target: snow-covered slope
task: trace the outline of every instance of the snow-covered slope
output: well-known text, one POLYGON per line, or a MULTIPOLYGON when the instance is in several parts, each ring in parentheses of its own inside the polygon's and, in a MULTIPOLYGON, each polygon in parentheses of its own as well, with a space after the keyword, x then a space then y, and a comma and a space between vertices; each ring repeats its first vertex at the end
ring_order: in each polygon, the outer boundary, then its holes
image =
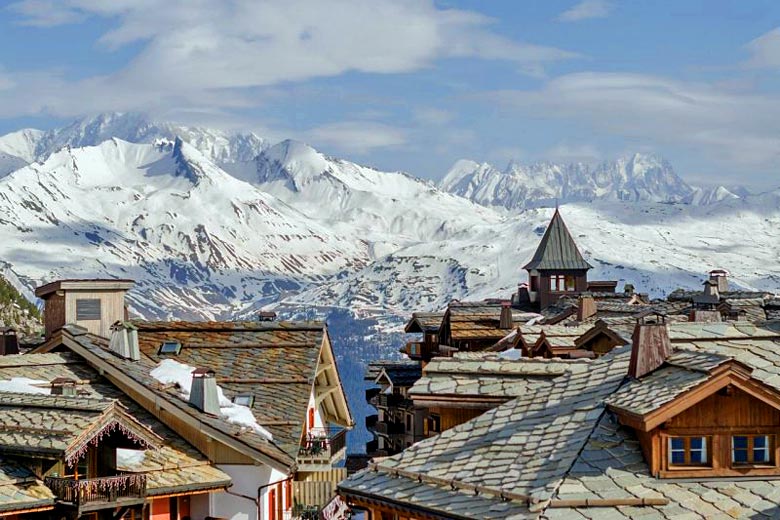
POLYGON ((561 203, 598 200, 633 201, 685 201, 693 191, 691 187, 678 177, 667 161, 651 155, 635 154, 609 162, 604 162, 594 167, 582 163, 562 164, 543 162, 527 166, 512 162, 504 170, 500 170, 487 163, 480 164, 466 160, 457 161, 439 185, 444 190, 468 198, 480 204, 511 209, 518 209, 548 205, 557 201, 561 203))
POLYGON ((136 145, 113 138, 95 147, 65 148, 41 164, 30 165, 0 179, 0 257, 13 265, 14 271, 36 281, 62 277, 122 276, 139 280, 141 290, 136 292, 136 310, 145 314, 211 317, 232 312, 243 303, 265 298, 275 300, 283 293, 351 268, 359 268, 369 260, 367 245, 351 237, 339 236, 271 196, 225 173, 194 148, 180 140, 136 145))

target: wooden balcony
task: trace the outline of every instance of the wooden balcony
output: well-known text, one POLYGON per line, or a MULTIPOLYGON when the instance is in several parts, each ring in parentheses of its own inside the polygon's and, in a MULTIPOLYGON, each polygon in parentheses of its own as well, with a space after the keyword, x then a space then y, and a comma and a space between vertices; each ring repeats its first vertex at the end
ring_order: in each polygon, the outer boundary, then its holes
POLYGON ((285 513, 284 518, 294 520, 304 520, 309 519, 318 520, 321 509, 331 501, 335 495, 337 485, 348 476, 345 468, 335 468, 328 470, 314 473, 305 481, 292 481, 293 507, 285 513))
POLYGON ((375 425, 374 430, 377 434, 379 434, 387 436, 392 435, 400 435, 405 433, 404 426, 402 423, 393 421, 385 421, 381 422, 377 422, 375 425))
POLYGON ((436 344, 430 342, 410 341, 401 349, 401 352, 406 354, 410 358, 414 360, 428 360, 438 353, 438 349, 436 344))
POLYGON ((298 465, 298 471, 321 471, 331 466, 335 463, 344 458, 346 451, 346 434, 347 430, 340 428, 314 428, 309 431, 300 448, 297 459, 298 465))
POLYGON ((367 430, 371 430, 374 428, 378 421, 378 415, 376 414, 372 414, 374 415, 369 415, 365 417, 365 425, 367 430))
POLYGON ((143 504, 146 497, 147 478, 145 474, 125 474, 121 475, 76 480, 72 478, 50 477, 45 477, 45 485, 52 490, 58 503, 67 506, 77 508, 79 513, 119 507, 143 504))

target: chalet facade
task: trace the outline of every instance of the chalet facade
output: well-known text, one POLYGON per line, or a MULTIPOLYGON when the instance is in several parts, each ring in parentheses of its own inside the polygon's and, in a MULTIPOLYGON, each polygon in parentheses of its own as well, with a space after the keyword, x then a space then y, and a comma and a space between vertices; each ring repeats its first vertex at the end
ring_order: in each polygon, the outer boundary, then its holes
MULTIPOLYGON (((325 325, 317 322, 160 322, 126 321, 124 304, 127 281, 79 280, 56 282, 39 292, 56 315, 47 320, 46 342, 28 354, 0 357, 0 407, 20 409, 19 415, 41 408, 39 424, 31 424, 23 438, 41 438, 40 446, 21 447, 14 444, 19 435, 0 433, 0 455, 8 457, 9 469, 20 467, 26 471, 30 494, 48 502, 22 504, 13 511, 49 511, 48 516, 77 518, 97 512, 98 516, 158 520, 213 517, 248 520, 315 517, 335 495, 335 484, 347 475, 341 466, 346 450, 345 430, 353 426, 325 325), (20 377, 30 378, 50 396, 5 393, 3 389, 20 377), (47 435, 42 431, 51 423, 63 424, 47 435), (104 324, 110 324, 108 335, 102 335, 104 324), (72 315, 80 325, 67 323, 72 315)), ((0 415, 0 432, 28 426, 1 423, 17 419, 10 413, 0 415)))
POLYGON ((775 354, 780 347, 779 324, 668 322, 660 315, 648 314, 635 323, 631 344, 617 347, 593 360, 509 359, 498 353, 474 353, 443 360, 476 375, 458 378, 456 366, 426 375, 411 393, 433 401, 440 390, 442 403, 459 394, 464 401, 483 387, 486 399, 505 392, 492 408, 394 456, 376 462, 342 483, 339 490, 352 505, 369 511, 372 519, 397 518, 703 518, 753 518, 777 516, 780 491, 780 453, 776 437, 780 434, 780 362, 775 354), (517 376, 527 364, 553 367, 557 374, 522 382, 517 376), (475 364, 490 368, 491 385, 479 381, 475 364))

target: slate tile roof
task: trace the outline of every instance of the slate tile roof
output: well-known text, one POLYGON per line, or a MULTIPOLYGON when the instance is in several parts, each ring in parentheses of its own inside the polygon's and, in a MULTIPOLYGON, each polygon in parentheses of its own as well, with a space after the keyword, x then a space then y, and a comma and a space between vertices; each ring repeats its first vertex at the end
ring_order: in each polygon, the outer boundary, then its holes
MULTIPOLYGON (((495 408, 472 420, 444 432, 436 437, 421 441, 399 454, 382 460, 378 465, 380 472, 386 474, 387 482, 369 481, 365 471, 344 481, 339 487, 344 493, 364 493, 369 482, 374 494, 391 499, 401 483, 391 483, 388 479, 403 479, 416 484, 415 478, 389 476, 396 469, 416 476, 427 491, 429 487, 453 491, 472 500, 475 492, 470 486, 480 486, 479 497, 493 497, 494 502, 509 504, 499 499, 502 493, 514 497, 508 502, 514 505, 513 515, 518 518, 531 514, 531 509, 551 498, 559 481, 564 477, 603 411, 603 399, 617 388, 626 373, 630 351, 624 346, 597 360, 590 362, 590 369, 577 373, 567 373, 555 380, 557 384, 531 389, 521 396, 495 408)), ((431 491, 431 501, 423 501, 419 495, 413 495, 421 507, 443 513, 441 497, 431 491)), ((471 517, 489 519, 480 512, 471 517)))
MULTIPOLYGON (((449 328, 452 340, 467 340, 472 339, 487 340, 492 339, 497 341, 507 335, 510 331, 499 327, 501 308, 500 303, 492 304, 481 302, 453 302, 448 308, 445 319, 449 328)), ((521 325, 538 316, 538 314, 512 309, 513 326, 521 325)))
MULTIPOLYGON (((381 373, 393 386, 402 387, 410 387, 422 376, 422 369, 419 363, 412 361, 410 362, 398 362, 384 363, 379 366, 374 366, 369 368, 369 373, 376 373, 376 376, 370 381, 374 382, 381 373)), ((385 382, 380 380, 380 383, 385 382)))
POLYGON ((325 330, 323 322, 191 322, 159 322, 133 321, 138 330, 139 347, 142 353, 155 363, 167 358, 195 367, 206 367, 215 370, 217 381, 230 399, 240 394, 254 396, 252 409, 258 423, 272 433, 275 443, 291 457, 297 455, 325 330), (179 354, 175 356, 160 354, 160 346, 165 341, 178 341, 182 344, 179 354))
POLYGON ((554 379, 569 372, 581 372, 589 369, 585 361, 566 361, 558 359, 523 358, 515 360, 503 359, 497 354, 480 352, 465 356, 459 353, 453 358, 434 358, 426 367, 423 375, 410 390, 410 397, 449 395, 448 396, 511 398, 519 396, 527 392, 532 388, 553 384, 554 379))
POLYGON ((522 269, 529 270, 586 270, 592 267, 581 255, 574 240, 561 217, 560 213, 557 208, 532 258, 522 269))
POLYGON ((34 473, 19 463, 11 459, 0 458, 0 513, 13 511, 32 510, 53 506, 54 502, 54 496, 50 489, 45 486, 41 480, 37 479, 34 473))
POLYGON ((151 370, 158 366, 156 362, 144 354, 139 361, 129 361, 121 358, 108 350, 106 339, 86 333, 82 328, 67 326, 62 330, 71 335, 72 339, 88 352, 110 366, 120 371, 137 383, 149 389, 161 398, 205 424, 232 436, 242 444, 249 448, 257 451, 285 465, 292 466, 295 461, 294 457, 283 448, 263 435, 231 423, 221 417, 216 417, 202 412, 181 398, 176 388, 162 385, 150 375, 151 370))
POLYGON ((441 312, 415 312, 405 326, 405 332, 410 333, 417 333, 421 332, 430 333, 436 333, 439 331, 445 313, 441 312))
MULTIPOLYGON (((141 472, 148 472, 148 491, 151 496, 200 489, 212 489, 229 485, 230 477, 209 463, 208 459, 116 388, 78 356, 70 352, 33 354, 0 357, 0 380, 8 380, 18 376, 37 380, 50 381, 60 377, 77 381, 78 397, 58 397, 46 395, 20 394, 0 394, 0 402, 30 403, 36 401, 59 404, 48 413, 58 414, 57 422, 43 423, 41 414, 31 414, 29 409, 24 415, 25 422, 22 426, 42 429, 56 425, 56 430, 80 420, 83 413, 74 412, 74 418, 67 417, 73 412, 67 408, 82 408, 100 410, 116 400, 123 405, 127 412, 161 439, 158 448, 147 450, 143 461, 133 466, 120 466, 119 470, 141 472)), ((0 443, 5 444, 11 439, 2 439, 9 431, 0 433, 0 443)), ((6 407, 0 416, 12 415, 6 407)), ((29 443, 33 438, 26 433, 24 442, 29 443)), ((12 426, 11 419, 3 417, 2 421, 12 426)), ((48 442, 54 445, 62 440, 56 439, 48 442)), ((4 503, 0 489, 0 504, 4 503)))
POLYGON ((555 500, 566 500, 640 498, 664 498, 670 501, 669 505, 636 507, 624 506, 595 508, 573 507, 545 509, 543 517, 550 520, 574 520, 587 518, 648 519, 691 519, 780 518, 780 480, 720 479, 698 482, 652 478, 642 456, 639 443, 631 432, 618 424, 611 413, 606 413, 555 494, 555 500))
MULTIPOLYGON (((517 397, 468 422, 420 442, 400 454, 381 460, 374 466, 345 480, 339 488, 344 494, 405 503, 423 511, 449 517, 576 519, 629 518, 633 519, 780 518, 780 480, 753 480, 737 478, 702 480, 656 479, 650 475, 638 441, 630 429, 619 426, 612 412, 603 408, 607 405, 642 414, 667 403, 677 395, 707 379, 709 372, 732 359, 753 368, 752 377, 780 390, 780 324, 770 323, 760 327, 746 323, 671 323, 670 330, 674 351, 661 368, 636 381, 626 377, 630 346, 619 347, 600 359, 582 363, 588 370, 568 372, 550 380, 552 384, 531 386, 517 397), (632 500, 654 499, 666 504, 633 505, 593 507, 593 500, 632 500), (489 504, 508 509, 494 514, 489 508, 489 504), (459 503, 459 508, 447 510, 447 503, 459 503)), ((434 379, 447 377, 447 363, 487 363, 494 354, 468 353, 451 360, 438 360, 424 390, 435 393, 434 379)), ((475 378, 485 375, 474 369, 475 378)))

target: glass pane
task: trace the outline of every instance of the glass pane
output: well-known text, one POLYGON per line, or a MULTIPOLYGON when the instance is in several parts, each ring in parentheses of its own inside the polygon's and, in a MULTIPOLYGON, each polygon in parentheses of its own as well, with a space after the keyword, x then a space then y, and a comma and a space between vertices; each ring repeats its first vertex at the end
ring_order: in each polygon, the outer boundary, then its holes
POLYGON ((757 463, 767 462, 769 461, 768 456, 768 451, 764 448, 757 448, 753 450, 753 461, 757 463))
POLYGON ((674 464, 684 464, 685 460, 683 451, 675 451, 671 453, 671 463, 674 464))
POLYGON ((767 442, 768 438, 765 436, 756 436, 758 437, 754 437, 754 448, 763 448, 767 446, 767 442))
POLYGON ((694 451, 693 449, 690 453, 690 462, 696 464, 702 464, 706 462, 706 456, 704 452, 700 450, 694 451))
POLYGON ((731 439, 733 439, 733 446, 736 450, 738 448, 747 449, 748 445, 748 438, 745 436, 735 436, 731 439))
POLYGON ((683 450, 684 448, 684 439, 682 438, 670 438, 670 446, 672 450, 683 450))
POLYGON ((704 438, 700 437, 695 437, 690 439, 690 444, 691 450, 701 450, 704 444, 704 438))
POLYGON ((747 451, 746 449, 737 449, 733 450, 733 462, 740 463, 746 463, 748 462, 747 451))

